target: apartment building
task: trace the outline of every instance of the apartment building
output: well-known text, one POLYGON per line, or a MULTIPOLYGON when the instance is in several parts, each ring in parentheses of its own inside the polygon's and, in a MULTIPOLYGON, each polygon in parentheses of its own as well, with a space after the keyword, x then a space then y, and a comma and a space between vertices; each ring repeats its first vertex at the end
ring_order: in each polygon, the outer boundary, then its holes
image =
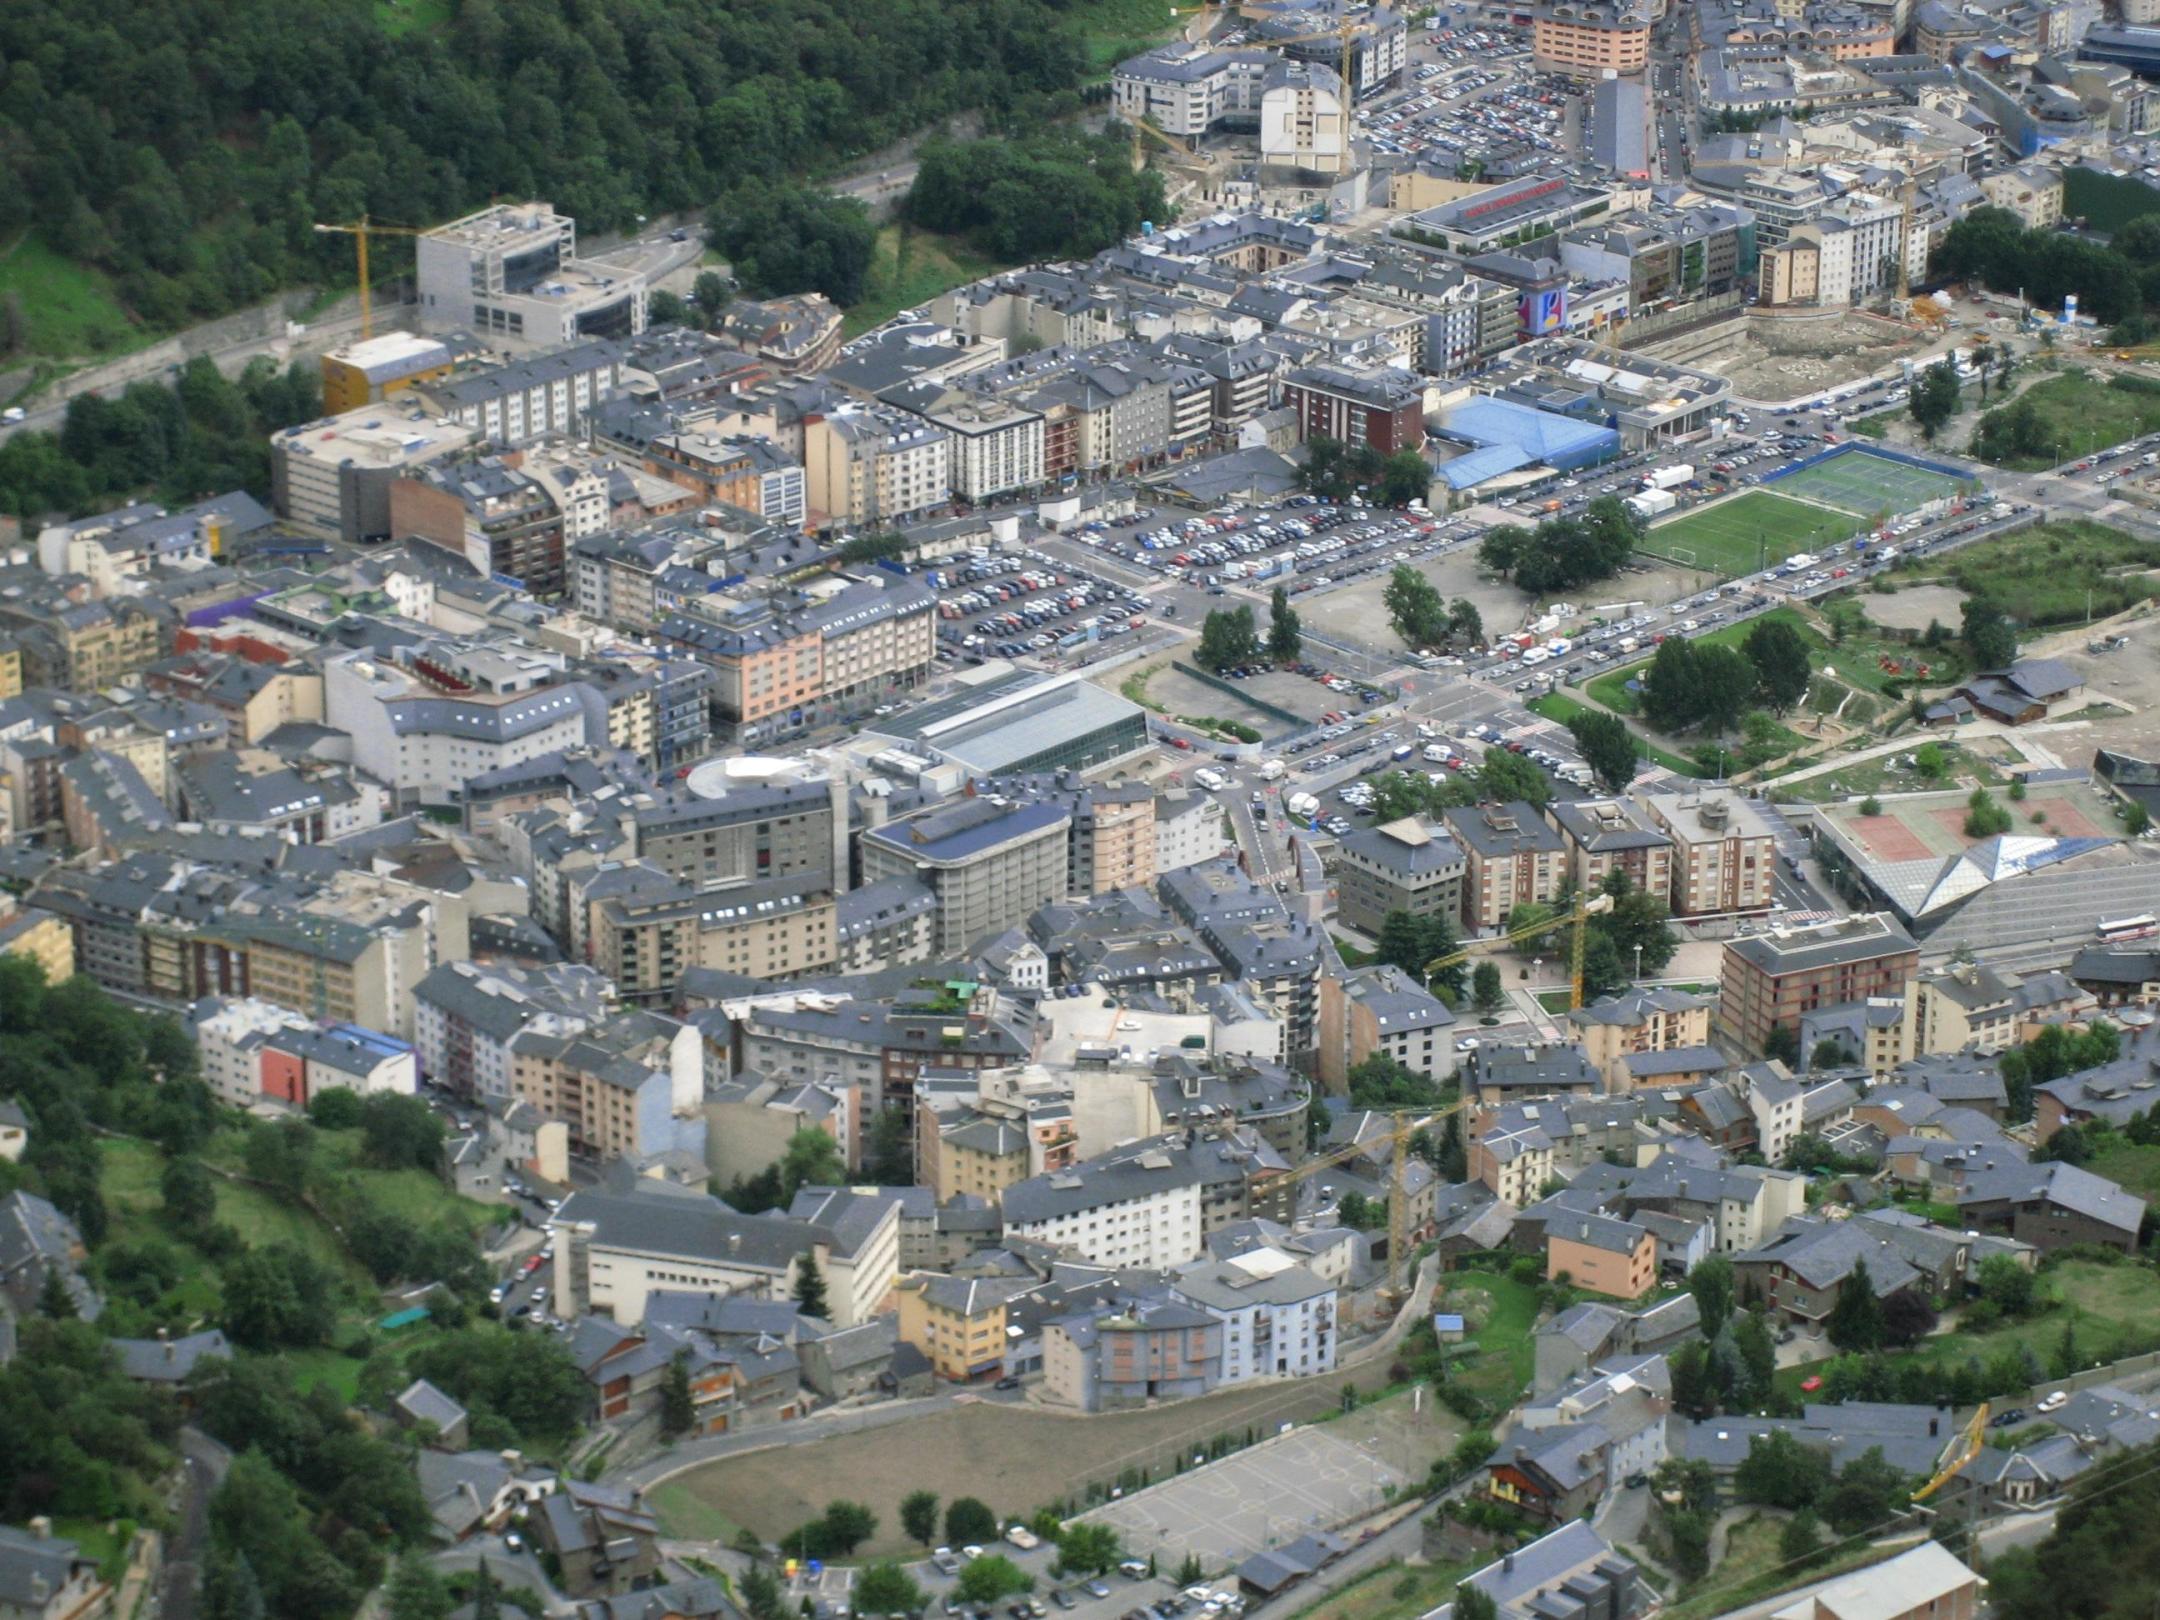
POLYGON ((320 360, 324 409, 331 414, 357 409, 451 375, 459 361, 457 350, 441 340, 403 332, 395 332, 358 341, 324 354, 320 360))
POLYGON ((455 960, 436 965, 414 985, 414 1043, 424 1077, 461 1098, 507 1101, 514 1096, 512 1047, 521 1034, 554 1039, 576 1034, 603 1022, 614 1009, 604 981, 588 967, 565 967, 547 972, 522 970, 508 965, 455 960))
POLYGON ((1527 802, 1451 808, 1446 813, 1449 826, 1466 859, 1461 916, 1466 926, 1475 929, 1499 929, 1517 904, 1550 904, 1559 892, 1567 867, 1566 845, 1527 802))
MULTIPOLYGON (((572 1193, 548 1223, 554 1248, 553 1293, 558 1311, 605 1314, 620 1326, 637 1327, 654 1293, 688 1291, 782 1300, 791 1297, 800 1263, 809 1258, 831 1279, 832 1237, 824 1229, 781 1216, 740 1216, 717 1199, 680 1189, 615 1193, 586 1189, 572 1193)), ((834 1325, 854 1326, 862 1305, 853 1292, 827 1285, 834 1325)))
POLYGON ((1669 906, 1675 916, 1767 911, 1775 900, 1776 836, 1762 812, 1740 795, 1728 790, 1705 789, 1684 794, 1644 796, 1640 804, 1654 826, 1672 840, 1669 906))
POLYGON ((150 606, 127 598, 75 603, 56 600, 0 602, 0 623, 10 634, 24 680, 30 684, 93 693, 147 668, 168 649, 168 620, 150 606))
POLYGON ((495 205, 420 235, 415 242, 416 277, 421 324, 429 332, 472 332, 484 341, 512 350, 559 350, 592 338, 628 338, 645 330, 649 289, 634 260, 621 263, 579 258, 575 222, 543 201, 495 205))
POLYGON ((1657 1280, 1657 1241, 1647 1227, 1599 1214, 1559 1213, 1546 1223, 1546 1280, 1567 1276, 1577 1288, 1623 1300, 1639 1299, 1657 1280))
POLYGON ((1045 482, 1045 422, 1041 413, 1008 399, 991 398, 924 377, 890 388, 878 396, 883 402, 911 413, 950 439, 950 473, 952 492, 963 500, 980 503, 998 495, 1038 488, 1045 482))
POLYGON ((867 528, 909 521, 946 503, 953 487, 952 440, 945 430, 911 413, 884 406, 849 403, 803 415, 805 494, 809 525, 831 524, 867 528))
POLYGON ((714 707, 721 717, 743 728, 745 738, 803 728, 924 682, 936 654, 936 595, 914 580, 880 575, 810 592, 790 592, 759 598, 719 596, 703 599, 694 614, 674 613, 657 627, 658 640, 688 651, 715 670, 714 707))
POLYGON ((369 406, 273 434, 271 441, 272 501, 278 516, 310 535, 353 543, 390 538, 394 530, 389 500, 392 486, 424 466, 455 459, 478 442, 477 429, 402 401, 369 406))
POLYGON ((787 378, 811 376, 829 367, 840 354, 843 314, 824 294, 814 292, 764 300, 737 298, 728 303, 719 328, 720 338, 757 357, 776 376, 787 378))
POLYGON ((1800 1016, 1817 1008, 1859 1001, 1900 991, 1917 969, 1918 947, 1888 913, 1871 913, 1806 925, 1777 928, 1727 941, 1722 954, 1718 1021, 1726 1033, 1750 1049, 1759 1050, 1773 1028, 1797 1029, 1800 1016))
POLYGON ((1178 1270, 1171 1286, 1171 1295, 1222 1323, 1222 1357, 1217 1387, 1268 1377, 1316 1376, 1333 1370, 1338 1346, 1336 1287, 1277 1249, 1255 1250, 1229 1258, 1200 1260, 1178 1270))
POLYGON ((1391 370, 1357 371, 1331 366, 1311 366, 1291 371, 1284 380, 1283 402, 1295 412, 1301 441, 1323 436, 1354 447, 1369 447, 1387 455, 1402 449, 1419 450, 1424 444, 1424 391, 1410 374, 1391 370))
POLYGON ((764 438, 702 431, 687 431, 657 436, 646 446, 643 464, 648 471, 692 492, 701 503, 735 506, 767 522, 797 529, 804 527, 808 510, 808 489, 805 468, 764 438))
POLYGON ((1072 796, 1067 893, 1073 895, 1103 895, 1129 888, 1152 886, 1157 874, 1157 822, 1155 794, 1147 782, 1089 785, 1072 796))
POLYGON ((2091 999, 2062 974, 2044 974, 2027 980, 2009 972, 1969 962, 1953 961, 1917 975, 1906 987, 1898 1029, 1896 1061, 1963 1051, 1994 1054, 2030 1039, 2039 1024, 2071 1014, 2091 999))
POLYGON ((606 532, 612 521, 607 477, 601 469, 558 461, 527 472, 521 456, 514 453, 422 469, 417 476, 394 481, 389 492, 392 531, 427 540, 465 559, 479 572, 515 584, 543 599, 561 596, 567 588, 567 552, 571 543, 606 532))
POLYGON ((1175 1135, 1142 1141, 1064 1169, 1018 1182, 1005 1189, 1002 1205, 1006 1233, 1069 1248, 1087 1262, 1108 1267, 1170 1269, 1198 1256, 1203 1240, 1202 1204, 1207 1172, 1194 1152, 1175 1135))
POLYGON ((1568 880, 1578 891, 1596 891, 1614 872, 1624 873, 1636 890, 1665 898, 1672 888, 1673 842, 1670 836, 1649 824, 1641 812, 1627 800, 1612 798, 1552 803, 1545 815, 1566 842, 1568 880))
MULTIPOLYGON (((781 980, 834 969, 838 960, 836 900, 830 889, 806 889, 802 877, 759 878, 714 887, 686 885, 651 869, 631 875, 634 887, 589 899, 588 945, 592 962, 629 1002, 671 1002, 684 972, 698 967, 763 979, 781 980)), ((599 868, 586 894, 608 888, 607 878, 617 870, 610 862, 599 868)))
POLYGON ((864 882, 912 875, 933 890, 938 900, 937 950, 943 955, 959 954, 986 937, 1021 924, 1043 904, 1063 896, 1070 880, 1069 807, 1051 802, 1011 803, 976 797, 866 831, 858 844, 864 882))
POLYGON ((261 664, 235 655, 195 651, 164 660, 142 671, 146 689, 201 705, 225 717, 229 747, 238 748, 260 743, 275 728, 294 721, 320 723, 322 719, 323 683, 320 671, 297 662, 289 665, 261 664))
POLYGON ((1211 1314, 1170 1298, 1119 1303, 1074 1313, 1045 1323, 1042 1329, 1044 1392, 1052 1400, 1085 1412, 1146 1409, 1164 1401, 1205 1394, 1217 1385, 1222 1361, 1222 1327, 1211 1314))
POLYGON ((1340 916, 1348 925, 1376 935, 1391 912, 1402 911, 1421 918, 1437 914, 1453 918, 1461 915, 1463 882, 1468 868, 1465 854, 1441 823, 1410 817, 1351 833, 1339 842, 1337 877, 1340 916))
POLYGON ((1195 930, 1245 996, 1274 1015, 1284 1026, 1285 1051, 1295 1056, 1315 1047, 1320 1034, 1319 986, 1322 956, 1321 941, 1312 924, 1294 917, 1271 888, 1253 882, 1233 859, 1221 859, 1165 871, 1157 882, 1157 894, 1177 917, 1195 930))
POLYGON ((1550 0, 1533 8, 1531 22, 1533 64, 1540 70, 1591 81, 1609 75, 1629 76, 1642 73, 1648 66, 1652 19, 1649 9, 1631 0, 1550 0))
POLYGON ((1323 974, 1319 986, 1319 1064, 1322 1083, 1339 1092, 1347 1086, 1349 1071, 1376 1054, 1386 1056, 1415 1072, 1443 1082, 1456 1065, 1452 1041, 1453 1013, 1414 978, 1391 964, 1377 964, 1340 974, 1323 974))
POLYGON ((558 681, 552 666, 530 655, 505 649, 448 644, 404 649, 389 657, 362 650, 331 657, 324 666, 326 723, 352 736, 354 764, 394 790, 399 806, 454 804, 466 779, 582 745, 588 740, 585 710, 577 694, 558 681))
POLYGON ((1588 1061, 1605 1077, 1607 1090, 1617 1094, 1635 1089, 1635 1071, 1626 1060, 1639 1054, 1698 1052, 1710 1048, 1713 999, 1667 988, 1631 988, 1570 1012, 1567 1017, 1588 1061))
POLYGON ((581 440, 591 411, 624 386, 624 352, 621 344, 597 339, 419 383, 416 392, 435 416, 447 417, 472 429, 479 444, 512 449, 552 435, 581 440))
POLYGON ((1258 129, 1263 81, 1275 58, 1267 51, 1226 49, 1179 43, 1159 47, 1119 63, 1112 77, 1112 101, 1127 123, 1145 120, 1164 133, 1194 142, 1219 128, 1258 129))
POLYGON ((716 796, 658 800, 631 807, 637 857, 695 888, 714 888, 760 880, 788 880, 807 888, 838 889, 846 884, 847 816, 837 778, 803 777, 733 783, 716 796))
POLYGON ((896 1289, 898 1302, 897 1339, 922 1353, 937 1377, 953 1383, 970 1383, 1002 1375, 1007 1347, 1007 1305, 1020 1286, 1006 1278, 967 1278, 919 1271, 899 1278, 896 1289))
POLYGON ((619 1016, 592 1029, 557 1034, 521 1033, 510 1042, 510 1077, 513 1094, 534 1106, 543 1118, 565 1122, 569 1151, 596 1164, 624 1158, 635 1165, 684 1144, 676 1122, 694 1121, 693 1136, 702 1133, 703 1052, 696 1028, 645 1015, 619 1016))

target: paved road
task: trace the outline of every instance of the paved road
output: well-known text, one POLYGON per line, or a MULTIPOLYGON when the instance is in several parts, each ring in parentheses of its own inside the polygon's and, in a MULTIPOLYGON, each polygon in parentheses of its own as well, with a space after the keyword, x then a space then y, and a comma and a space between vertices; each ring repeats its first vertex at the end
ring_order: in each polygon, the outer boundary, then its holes
POLYGON ((189 1425, 180 1431, 179 1444, 182 1455, 182 1498, 175 1516, 176 1528, 169 1538, 154 1601, 160 1620, 193 1620, 198 1610, 204 1550, 207 1544, 209 1503, 231 1464, 231 1452, 199 1430, 189 1425))

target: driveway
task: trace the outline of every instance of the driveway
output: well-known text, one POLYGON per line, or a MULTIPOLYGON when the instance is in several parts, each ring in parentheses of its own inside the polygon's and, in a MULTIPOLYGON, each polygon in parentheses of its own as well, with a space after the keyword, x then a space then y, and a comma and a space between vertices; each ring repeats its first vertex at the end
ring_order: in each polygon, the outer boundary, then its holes
POLYGON ((169 1539, 156 1588, 156 1611, 162 1620, 194 1620, 199 1608, 201 1574, 207 1541, 209 1501, 221 1484, 232 1461, 231 1452, 199 1430, 187 1425, 180 1430, 179 1445, 182 1456, 180 1499, 174 1511, 175 1529, 169 1539))

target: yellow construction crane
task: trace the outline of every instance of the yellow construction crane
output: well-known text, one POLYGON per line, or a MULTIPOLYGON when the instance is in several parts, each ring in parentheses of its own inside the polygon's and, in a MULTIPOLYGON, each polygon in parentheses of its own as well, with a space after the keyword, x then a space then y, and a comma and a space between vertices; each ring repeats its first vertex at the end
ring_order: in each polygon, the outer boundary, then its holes
MULTIPOLYGON (((1361 1110, 1386 1115, 1393 1120, 1390 1135, 1393 1151, 1389 1180, 1389 1229, 1388 1288, 1399 1296, 1404 1283, 1404 1267, 1409 1246, 1409 1199, 1407 1176, 1411 1142, 1417 1130, 1437 1122, 1469 1106, 1466 1097, 1434 1106, 1394 1110, 1361 1110)), ((1333 1149, 1264 1184, 1263 1194, 1290 1188, 1366 1153, 1374 1143, 1369 1138, 1333 1149)), ((1296 1211, 1286 1211, 1286 1219, 1296 1211)))
POLYGON ((1570 956, 1570 1011, 1580 1008, 1583 1001, 1583 972, 1587 918, 1611 911, 1614 903, 1610 895, 1583 892, 1576 895, 1573 907, 1565 916, 1552 918, 1486 939, 1474 940, 1426 965, 1423 975, 1428 985, 1434 975, 1444 969, 1462 964, 1480 951, 1548 934, 1561 925, 1571 927, 1570 956))
POLYGON ((369 269, 369 240, 374 234, 416 237, 426 234, 425 230, 377 223, 364 214, 352 223, 314 223, 313 230, 318 234, 341 234, 353 236, 356 243, 362 340, 372 337, 372 308, 369 269))
MULTIPOLYGON (((1265 48, 1269 48, 1331 40, 1339 43, 1339 70, 1346 121, 1354 113, 1357 102, 1357 83, 1352 68, 1357 33, 1360 23, 1358 18, 1346 12, 1340 23, 1330 30, 1287 37, 1259 39, 1255 42, 1265 48)), ((1346 141, 1350 132, 1345 130, 1346 141)))
POLYGON ((1914 225, 1917 190, 1917 177, 1909 177, 1900 191, 1901 215, 1897 283, 1897 297, 1902 302, 1910 299, 1910 282, 1909 269, 1912 252, 1912 234, 1914 225))
POLYGON ((1130 119, 1133 129, 1133 166, 1136 172, 1145 165, 1144 138, 1149 137, 1189 158, 1197 158, 1198 154, 1190 144, 1162 130, 1144 116, 1132 115, 1130 119))
POLYGON ((1934 1476, 1914 1494, 1911 1500, 1916 1503, 1926 1500, 1946 1485, 1976 1458, 1985 1443, 1985 1433, 1990 1413, 1989 1404, 1982 1402, 1965 1430, 1963 1447, 1955 1458, 1946 1462, 1934 1476))

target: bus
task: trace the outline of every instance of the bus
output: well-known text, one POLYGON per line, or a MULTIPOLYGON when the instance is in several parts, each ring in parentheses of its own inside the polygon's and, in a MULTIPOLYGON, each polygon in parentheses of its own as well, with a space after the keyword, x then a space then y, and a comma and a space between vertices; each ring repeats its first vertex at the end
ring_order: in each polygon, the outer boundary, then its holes
POLYGON ((2110 921, 2105 919, 2096 925, 2095 937, 2103 944, 2115 944, 2160 936, 2160 920, 2149 914, 2139 915, 2110 921))

